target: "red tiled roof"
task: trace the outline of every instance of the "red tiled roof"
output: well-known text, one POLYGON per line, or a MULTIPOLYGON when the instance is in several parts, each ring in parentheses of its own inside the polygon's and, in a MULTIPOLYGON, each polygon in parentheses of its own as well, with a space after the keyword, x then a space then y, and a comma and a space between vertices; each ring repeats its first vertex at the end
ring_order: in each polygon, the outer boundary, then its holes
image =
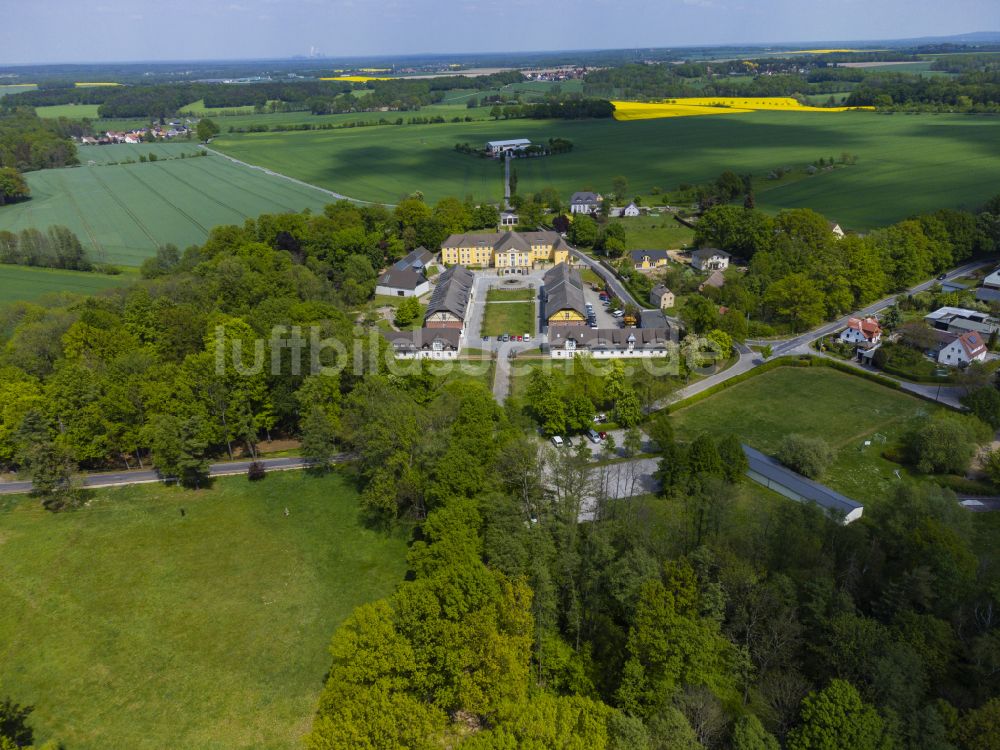
POLYGON ((970 359, 985 351, 986 346, 981 335, 977 332, 973 331, 969 331, 959 336, 958 338, 970 359))

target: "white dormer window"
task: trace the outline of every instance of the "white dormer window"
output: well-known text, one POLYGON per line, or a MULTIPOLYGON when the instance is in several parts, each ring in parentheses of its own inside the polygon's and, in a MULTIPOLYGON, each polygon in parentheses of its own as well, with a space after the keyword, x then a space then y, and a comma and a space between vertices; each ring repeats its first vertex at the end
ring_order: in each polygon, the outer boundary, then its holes
POLYGON ((436 340, 432 342, 432 351, 443 351, 444 347, 442 342, 440 340, 436 340))
POLYGON ((568 350, 574 350, 578 347, 575 339, 570 338, 566 340, 565 348, 568 350))

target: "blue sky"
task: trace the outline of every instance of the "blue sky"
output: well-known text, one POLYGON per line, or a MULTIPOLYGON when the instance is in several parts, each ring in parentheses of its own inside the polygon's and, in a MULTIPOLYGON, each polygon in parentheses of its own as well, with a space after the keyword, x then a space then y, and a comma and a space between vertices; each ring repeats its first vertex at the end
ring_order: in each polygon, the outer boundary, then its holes
POLYGON ((901 38, 1000 30, 999 0, 702 0, 383 0, 168 0, 161 2, 113 0, 0 0, 0 64, 48 62, 258 58, 308 54, 311 46, 330 56, 484 51, 683 46, 701 44, 901 38))

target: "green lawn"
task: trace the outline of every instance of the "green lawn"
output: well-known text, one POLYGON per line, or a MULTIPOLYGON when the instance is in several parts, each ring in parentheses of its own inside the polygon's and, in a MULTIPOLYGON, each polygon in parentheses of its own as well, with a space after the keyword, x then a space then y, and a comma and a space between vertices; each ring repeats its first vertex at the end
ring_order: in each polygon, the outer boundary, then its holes
POLYGON ((0 98, 9 94, 15 94, 33 90, 37 88, 36 84, 0 84, 0 98))
POLYGON ((213 490, 194 492, 154 485, 99 491, 87 508, 55 515, 41 510, 36 500, 0 500, 0 680, 4 694, 35 706, 32 722, 39 740, 57 739, 73 750, 120 748, 299 748, 330 662, 326 646, 333 631, 355 606, 389 594, 405 572, 405 540, 363 528, 359 522, 357 495, 350 482, 336 475, 316 479, 299 472, 285 472, 250 485, 244 477, 217 481, 213 490))
POLYGON ((668 191, 680 184, 714 180, 724 169, 763 177, 777 167, 799 167, 846 152, 857 156, 857 165, 786 184, 758 196, 757 206, 768 209, 809 206, 851 229, 865 229, 890 223, 917 212, 947 206, 977 206, 997 191, 995 176, 1000 167, 999 119, 989 116, 951 115, 885 115, 863 112, 825 113, 758 112, 728 117, 692 117, 626 122, 610 120, 553 121, 519 120, 287 133, 221 134, 214 145, 234 156, 358 198, 392 203, 418 189, 432 202, 446 196, 469 196, 498 201, 502 194, 501 168, 496 162, 455 152, 456 142, 480 143, 497 138, 527 137, 537 142, 559 135, 575 142, 572 153, 515 162, 522 194, 552 185, 566 197, 581 189, 608 190, 616 174, 628 177, 631 193, 646 194, 655 186, 668 191))
POLYGON ((34 301, 48 294, 61 293, 70 293, 84 295, 91 295, 105 289, 129 283, 134 277, 130 274, 112 276, 101 274, 0 264, 0 305, 16 301, 34 301))
POLYGON ((672 418, 678 437, 692 439, 702 432, 720 436, 733 432, 743 441, 764 452, 774 454, 785 434, 796 433, 821 436, 835 449, 838 457, 821 481, 861 502, 876 501, 886 498, 897 481, 893 473, 898 468, 905 475, 907 470, 880 457, 881 450, 896 443, 915 421, 939 408, 924 401, 866 380, 827 368, 782 367, 750 379, 676 412, 672 418), (875 434, 885 435, 885 447, 875 440, 875 434), (874 440, 871 447, 863 447, 864 440, 874 440))
POLYGON ((516 336, 536 332, 535 309, 534 303, 524 302, 491 303, 487 302, 486 306, 481 335, 496 336, 508 333, 516 336))
POLYGON ((673 214, 668 213, 610 220, 622 224, 626 231, 626 249, 677 249, 693 243, 694 231, 674 220, 673 214))
POLYGON ((67 104, 63 105, 56 105, 37 107, 35 109, 36 114, 41 118, 46 119, 56 119, 61 117, 69 119, 92 119, 96 120, 99 117, 98 112, 99 105, 73 104, 67 104))
POLYGON ((487 302, 512 301, 533 301, 536 297, 538 293, 535 289, 506 289, 501 288, 497 289, 489 289, 487 292, 487 302))
POLYGON ((137 159, 139 154, 154 152, 163 158, 155 163, 45 170, 26 174, 33 195, 30 200, 0 208, 0 230, 16 231, 33 226, 43 230, 55 224, 66 225, 78 235, 94 261, 137 266, 159 246, 170 242, 181 248, 204 242, 210 229, 220 224, 243 224, 246 218, 268 213, 321 209, 333 199, 323 192, 214 156, 180 159, 180 153, 194 153, 195 144, 147 144, 133 146, 80 148, 81 161, 137 159))

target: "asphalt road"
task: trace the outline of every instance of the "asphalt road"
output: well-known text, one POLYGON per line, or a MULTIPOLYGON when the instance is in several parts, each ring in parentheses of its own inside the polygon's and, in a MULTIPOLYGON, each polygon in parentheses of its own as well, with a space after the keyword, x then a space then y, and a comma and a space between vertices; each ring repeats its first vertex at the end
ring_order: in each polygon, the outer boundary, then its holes
MULTIPOLYGON (((118 472, 86 474, 79 477, 80 485, 85 488, 101 488, 160 482, 164 481, 157 472, 152 470, 134 470, 118 472)), ((297 470, 306 468, 312 464, 307 460, 295 457, 263 459, 259 460, 267 471, 297 470)), ((209 476, 218 477, 246 474, 252 461, 235 461, 211 464, 209 468, 209 476)), ((0 482, 0 494, 18 494, 30 492, 32 488, 31 481, 14 481, 12 482, 0 482)), ((333 458, 333 463, 340 463, 351 459, 350 454, 339 454, 333 458)))

